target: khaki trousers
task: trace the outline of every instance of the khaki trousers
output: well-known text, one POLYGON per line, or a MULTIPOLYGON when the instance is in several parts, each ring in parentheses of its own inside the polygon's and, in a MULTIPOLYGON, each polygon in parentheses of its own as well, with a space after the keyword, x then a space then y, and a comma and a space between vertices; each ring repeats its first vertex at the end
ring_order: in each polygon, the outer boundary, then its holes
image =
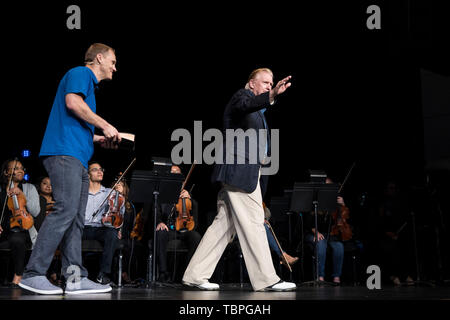
POLYGON ((212 275, 225 249, 232 238, 237 233, 240 244, 252 287, 256 291, 272 285, 280 281, 275 271, 264 225, 264 211, 262 205, 262 197, 258 178, 258 183, 254 192, 249 193, 225 184, 218 194, 217 208, 218 212, 213 222, 204 235, 189 263, 183 277, 183 281, 194 284, 201 284, 207 282, 212 275))

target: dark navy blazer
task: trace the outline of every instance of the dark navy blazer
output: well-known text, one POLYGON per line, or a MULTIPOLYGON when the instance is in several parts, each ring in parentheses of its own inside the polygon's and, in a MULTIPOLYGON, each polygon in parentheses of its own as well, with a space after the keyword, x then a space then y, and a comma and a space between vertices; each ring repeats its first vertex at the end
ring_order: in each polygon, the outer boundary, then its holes
MULTIPOLYGON (((263 112, 261 110, 270 106, 269 96, 269 92, 256 96, 252 91, 245 89, 241 89, 234 94, 224 110, 223 123, 223 132, 224 140, 226 136, 225 129, 241 129, 245 131, 248 129, 255 129, 257 133, 259 129, 265 129, 265 120, 263 112)), ((224 164, 215 164, 212 176, 212 182, 221 182, 241 189, 246 192, 251 193, 256 189, 262 159, 258 158, 256 163, 249 163, 249 145, 245 144, 245 150, 237 151, 237 142, 234 143, 234 159, 233 163, 226 163, 226 159, 227 153, 225 149, 226 145, 225 140, 223 146, 224 164), (237 162, 238 157, 245 157, 245 164, 239 164, 237 162)), ((264 195, 267 186, 268 176, 261 174, 260 183, 262 194, 264 195)), ((263 146, 265 149, 265 143, 261 144, 259 140, 259 135, 257 135, 258 139, 256 148, 258 156, 261 151, 263 155, 265 150, 260 150, 263 146)), ((270 134, 267 135, 268 150, 267 155, 270 156, 270 134)))

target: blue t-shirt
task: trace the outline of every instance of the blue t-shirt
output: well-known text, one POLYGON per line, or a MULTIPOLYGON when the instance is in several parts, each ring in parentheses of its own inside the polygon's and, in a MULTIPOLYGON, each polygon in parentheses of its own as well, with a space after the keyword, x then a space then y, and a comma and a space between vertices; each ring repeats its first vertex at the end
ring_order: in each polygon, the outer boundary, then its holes
POLYGON ((93 140, 94 130, 94 126, 77 117, 67 107, 65 101, 65 96, 70 93, 80 94, 91 110, 95 113, 96 111, 95 88, 98 83, 96 76, 88 67, 80 66, 69 70, 60 81, 48 121, 41 147, 39 156, 62 155, 72 156, 80 160, 84 167, 88 168, 88 162, 92 156, 94 149, 93 140))

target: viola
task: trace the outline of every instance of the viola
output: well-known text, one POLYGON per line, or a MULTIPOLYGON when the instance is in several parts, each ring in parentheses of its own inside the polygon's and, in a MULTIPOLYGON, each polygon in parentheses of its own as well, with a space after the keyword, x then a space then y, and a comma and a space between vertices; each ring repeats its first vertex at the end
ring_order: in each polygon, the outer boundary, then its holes
MULTIPOLYGON (((33 226, 34 222, 32 215, 27 212, 26 205, 26 199, 23 193, 18 195, 14 194, 8 198, 8 207, 12 214, 10 221, 10 227, 11 229, 15 228, 19 228, 21 230, 28 230, 33 226)), ((12 189, 15 186, 11 180, 10 188, 12 189)))
MULTIPOLYGON (((331 229, 330 234, 336 236, 340 237, 342 241, 346 241, 352 239, 352 231, 351 227, 346 220, 349 219, 349 208, 342 204, 332 213, 332 217, 334 224, 331 229)), ((338 191, 338 194, 341 194, 342 190, 354 167, 356 163, 355 161, 351 167, 338 191)))
POLYGON ((331 228, 330 235, 332 235, 340 237, 342 241, 346 241, 351 239, 352 237, 352 230, 350 225, 346 221, 349 217, 349 211, 348 207, 342 205, 336 209, 332 214, 332 219, 333 217, 334 224, 331 228))
POLYGON ((108 211, 103 215, 101 220, 103 225, 109 227, 113 227, 117 229, 122 227, 124 221, 124 217, 122 213, 121 214, 121 209, 124 205, 125 201, 125 197, 116 190, 114 190, 109 196, 108 200, 109 206, 108 211))
POLYGON ((176 209, 178 213, 178 214, 175 221, 175 226, 176 230, 181 232, 194 230, 195 223, 193 218, 190 212, 191 212, 192 208, 192 203, 191 199, 187 198, 179 198, 179 200, 177 204, 176 205, 176 209))

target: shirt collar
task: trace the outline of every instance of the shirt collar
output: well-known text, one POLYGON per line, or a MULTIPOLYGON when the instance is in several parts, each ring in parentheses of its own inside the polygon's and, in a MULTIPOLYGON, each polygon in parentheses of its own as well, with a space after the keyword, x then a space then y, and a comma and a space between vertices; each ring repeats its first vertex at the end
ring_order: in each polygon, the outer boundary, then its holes
POLYGON ((90 68, 86 66, 86 67, 89 71, 93 80, 95 85, 98 85, 99 82, 98 82, 97 78, 94 73, 90 68))
POLYGON ((97 193, 95 193, 95 194, 89 191, 89 194, 93 195, 97 195, 97 194, 106 192, 107 190, 107 188, 102 185, 101 186, 101 187, 97 193))

